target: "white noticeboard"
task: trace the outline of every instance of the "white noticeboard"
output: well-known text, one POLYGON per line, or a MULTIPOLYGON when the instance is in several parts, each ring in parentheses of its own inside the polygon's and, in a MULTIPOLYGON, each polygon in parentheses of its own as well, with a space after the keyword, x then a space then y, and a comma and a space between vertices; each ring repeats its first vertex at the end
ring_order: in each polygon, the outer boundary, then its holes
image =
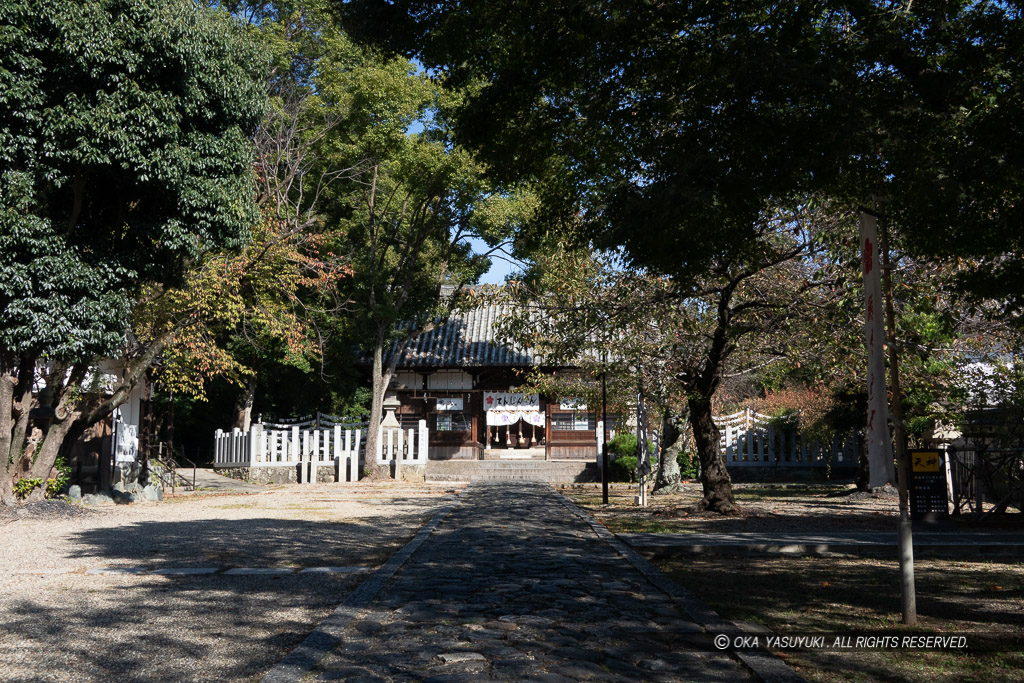
POLYGON ((463 411, 463 398, 460 397, 456 398, 436 398, 436 409, 439 411, 463 411))
POLYGON ((559 410, 578 411, 587 411, 587 404, 581 399, 577 398, 561 398, 559 404, 559 410))
POLYGON ((138 453, 138 443, 137 426, 120 422, 117 425, 115 463, 132 462, 136 460, 138 453))

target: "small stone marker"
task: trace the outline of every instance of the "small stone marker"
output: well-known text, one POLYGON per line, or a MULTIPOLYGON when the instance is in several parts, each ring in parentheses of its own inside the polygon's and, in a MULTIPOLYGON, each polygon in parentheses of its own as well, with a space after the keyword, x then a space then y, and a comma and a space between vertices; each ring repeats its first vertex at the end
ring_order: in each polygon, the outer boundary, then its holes
POLYGON ((163 501, 163 495, 162 488, 150 484, 143 488, 141 494, 143 499, 149 501, 154 502, 163 501))
POLYGON ((91 494, 85 494, 82 499, 82 504, 95 505, 112 505, 114 502, 110 492, 106 491, 102 491, 91 494))

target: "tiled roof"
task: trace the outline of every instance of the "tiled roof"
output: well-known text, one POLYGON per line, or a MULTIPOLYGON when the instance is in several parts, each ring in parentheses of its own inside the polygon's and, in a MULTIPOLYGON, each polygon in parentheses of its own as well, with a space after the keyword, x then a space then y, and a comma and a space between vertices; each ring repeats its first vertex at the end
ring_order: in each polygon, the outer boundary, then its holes
POLYGON ((432 330, 413 339, 398 363, 397 368, 452 368, 494 366, 521 367, 541 364, 543 358, 533 349, 521 349, 495 339, 494 324, 509 312, 508 304, 489 304, 466 311, 453 313, 449 320, 432 330))

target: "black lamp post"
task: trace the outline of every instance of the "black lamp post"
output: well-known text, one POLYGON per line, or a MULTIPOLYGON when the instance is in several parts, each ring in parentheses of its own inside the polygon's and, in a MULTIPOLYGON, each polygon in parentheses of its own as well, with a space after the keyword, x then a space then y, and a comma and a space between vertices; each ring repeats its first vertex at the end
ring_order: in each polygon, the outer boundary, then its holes
POLYGON ((607 422, 606 380, 607 368, 607 350, 603 350, 603 360, 604 366, 602 372, 602 444, 601 453, 602 463, 601 467, 602 479, 602 500, 603 504, 607 505, 609 501, 608 480, 608 451, 607 440, 608 433, 607 422))

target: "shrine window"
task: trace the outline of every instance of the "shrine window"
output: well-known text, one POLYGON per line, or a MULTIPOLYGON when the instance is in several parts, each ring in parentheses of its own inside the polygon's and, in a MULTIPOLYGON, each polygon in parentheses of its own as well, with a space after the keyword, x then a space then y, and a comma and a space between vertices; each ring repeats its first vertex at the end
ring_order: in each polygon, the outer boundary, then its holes
POLYGON ((592 431, 596 429, 596 421, 594 413, 580 412, 555 412, 551 414, 552 431, 592 431))
POLYGON ((472 429, 469 417, 464 412, 450 411, 436 414, 436 429, 438 432, 461 431, 468 432, 472 429))

